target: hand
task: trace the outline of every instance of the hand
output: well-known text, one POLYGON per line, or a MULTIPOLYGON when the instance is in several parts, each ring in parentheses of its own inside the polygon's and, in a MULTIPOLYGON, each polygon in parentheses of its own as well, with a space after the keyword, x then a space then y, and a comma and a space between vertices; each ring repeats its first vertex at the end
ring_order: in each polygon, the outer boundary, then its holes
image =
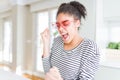
MULTIPOLYGON (((43 43, 48 43, 49 43, 50 39, 50 33, 48 28, 46 28, 41 34, 42 40, 43 38, 43 43)), ((47 44, 47 45, 48 45, 49 44, 47 44)))
POLYGON ((45 80, 63 80, 61 76, 57 67, 52 67, 48 73, 46 73, 45 78, 45 80))
POLYGON ((43 57, 49 56, 50 51, 49 53, 50 49, 50 33, 48 28, 44 30, 41 34, 41 35, 43 42, 43 57))

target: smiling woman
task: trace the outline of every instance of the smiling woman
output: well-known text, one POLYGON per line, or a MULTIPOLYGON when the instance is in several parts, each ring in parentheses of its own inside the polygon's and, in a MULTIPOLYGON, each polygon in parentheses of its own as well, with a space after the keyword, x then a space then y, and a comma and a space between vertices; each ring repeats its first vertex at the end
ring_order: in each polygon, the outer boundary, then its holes
POLYGON ((99 52, 97 46, 95 42, 89 39, 83 38, 83 37, 79 35, 78 30, 81 24, 81 18, 85 18, 87 13, 86 12, 86 8, 80 3, 76 1, 72 1, 67 3, 62 3, 58 9, 57 15, 56 18, 56 26, 60 35, 56 39, 55 37, 54 42, 50 52, 49 46, 50 42, 50 39, 49 30, 47 29, 42 33, 41 34, 43 41, 44 46, 43 47, 43 64, 45 72, 46 73, 45 80, 92 80, 94 79, 94 75, 97 69, 98 69, 99 59, 99 52))

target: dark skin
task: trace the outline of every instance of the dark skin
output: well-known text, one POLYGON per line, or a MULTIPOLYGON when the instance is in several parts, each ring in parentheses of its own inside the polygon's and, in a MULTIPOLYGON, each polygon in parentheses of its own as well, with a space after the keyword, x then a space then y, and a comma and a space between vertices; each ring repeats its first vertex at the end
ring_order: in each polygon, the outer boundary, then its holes
MULTIPOLYGON (((79 36, 78 29, 78 28, 80 25, 80 20, 75 20, 74 16, 72 16, 68 14, 60 13, 57 17, 57 24, 59 24, 59 26, 58 30, 63 40, 64 44, 64 49, 66 50, 70 50, 74 48, 80 44, 83 39, 83 38, 79 36), (71 22, 66 22, 65 25, 62 22, 66 20, 71 22)), ((49 55, 49 49, 48 47, 50 43, 49 37, 50 39, 49 31, 47 28, 45 31, 41 33, 41 34, 43 41, 44 47, 43 52, 44 50, 43 58, 48 57, 49 55)), ((46 73, 45 78, 45 80, 63 80, 57 67, 52 67, 48 73, 46 73)))

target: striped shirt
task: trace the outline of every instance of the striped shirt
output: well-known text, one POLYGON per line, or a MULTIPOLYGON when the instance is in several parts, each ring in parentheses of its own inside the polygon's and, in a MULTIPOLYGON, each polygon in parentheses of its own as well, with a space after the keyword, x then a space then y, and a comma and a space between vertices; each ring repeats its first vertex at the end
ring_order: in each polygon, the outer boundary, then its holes
POLYGON ((51 49, 51 53, 49 57, 43 58, 43 65, 45 73, 49 71, 49 70, 52 66, 56 66, 59 70, 61 75, 64 80, 94 80, 94 76, 97 69, 98 69, 99 61, 99 57, 100 57, 97 46, 96 47, 96 43, 91 40, 87 39, 84 39, 78 46, 71 50, 64 50, 64 43, 61 37, 57 37, 54 41, 53 46, 51 49))

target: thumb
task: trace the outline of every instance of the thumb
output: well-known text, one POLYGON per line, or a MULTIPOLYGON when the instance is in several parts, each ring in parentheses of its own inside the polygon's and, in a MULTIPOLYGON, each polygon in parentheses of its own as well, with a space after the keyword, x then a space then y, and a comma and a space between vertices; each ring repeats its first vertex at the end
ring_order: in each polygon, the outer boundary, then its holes
POLYGON ((59 72, 59 69, 57 67, 53 66, 52 68, 57 72, 59 72))

